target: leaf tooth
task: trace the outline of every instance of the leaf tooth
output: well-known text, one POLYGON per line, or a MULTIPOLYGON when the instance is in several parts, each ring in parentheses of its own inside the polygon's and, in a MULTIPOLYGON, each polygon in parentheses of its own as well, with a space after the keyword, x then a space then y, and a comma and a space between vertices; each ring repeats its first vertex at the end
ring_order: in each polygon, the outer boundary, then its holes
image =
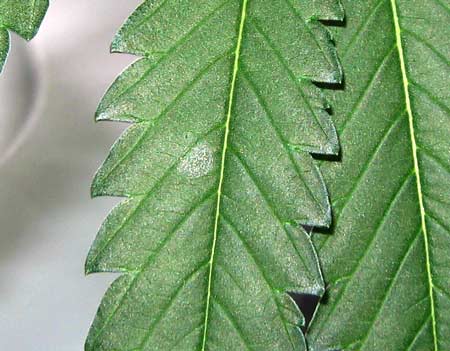
POLYGON ((313 227, 326 228, 331 225, 332 217, 332 212, 326 185, 322 175, 317 165, 310 154, 302 152, 293 152, 293 158, 298 167, 308 165, 307 183, 312 185, 316 190, 314 194, 315 206, 316 212, 309 215, 306 220, 299 221, 299 224, 313 227))
POLYGON ((99 349, 100 338, 103 332, 108 320, 115 312, 120 304, 121 300, 126 293, 129 286, 132 280, 132 277, 128 275, 121 275, 112 283, 103 297, 94 321, 89 331, 89 333, 85 343, 85 351, 95 351, 99 349))
POLYGON ((285 224, 285 229, 290 237, 291 237, 294 243, 298 248, 305 247, 309 249, 303 251, 308 253, 307 262, 311 263, 305 266, 305 271, 308 271, 313 278, 309 287, 304 286, 300 288, 298 287, 289 287, 285 290, 290 293, 307 294, 316 295, 314 296, 322 297, 325 292, 325 283, 318 263, 319 261, 316 250, 308 234, 302 226, 290 224, 285 224))
POLYGON ((254 16, 250 22, 253 26, 257 27, 259 32, 270 42, 272 47, 282 55, 289 68, 297 79, 308 80, 325 83, 339 83, 342 79, 342 71, 340 63, 337 57, 336 49, 330 33, 324 25, 315 19, 309 20, 305 19, 304 15, 292 0, 281 0, 276 9, 276 14, 273 13, 274 7, 267 7, 263 4, 255 3, 254 16), (292 28, 298 28, 297 31, 292 32, 292 28), (271 28, 279 28, 275 31, 271 28))
POLYGON ((145 58, 141 58, 129 65, 114 81, 105 93, 101 100, 95 113, 95 121, 109 121, 132 122, 140 122, 144 120, 137 116, 131 108, 124 102, 120 102, 120 97, 127 93, 131 89, 140 82, 144 73, 148 71, 152 66, 151 62, 145 58))
POLYGON ((164 0, 146 1, 130 16, 114 37, 111 47, 111 52, 126 53, 142 56, 156 56, 171 52, 177 46, 179 42, 184 42, 186 38, 203 27, 207 27, 213 20, 225 23, 229 18, 228 14, 236 11, 239 6, 239 1, 225 0, 198 0, 193 7, 192 0, 180 0, 176 1, 164 0), (167 22, 167 18, 175 15, 179 19, 173 23, 167 22), (179 16, 173 12, 177 11, 184 12, 185 16, 179 16))
POLYGON ((121 172, 123 162, 127 159, 143 140, 149 127, 148 123, 135 123, 127 129, 124 132, 113 145, 107 158, 95 174, 91 187, 91 196, 94 198, 100 196, 129 196, 132 191, 124 183, 124 177, 132 177, 132 175, 122 174, 117 180, 116 172, 121 172), (124 185, 121 188, 113 185, 118 185, 119 182, 124 185))
POLYGON ((342 65, 338 56, 335 46, 333 37, 330 31, 323 25, 319 22, 315 23, 316 28, 315 28, 317 35, 326 45, 324 49, 325 53, 324 53, 328 59, 328 64, 322 63, 323 66, 329 69, 324 71, 319 74, 320 75, 310 77, 314 82, 320 83, 341 84, 343 79, 343 70, 342 65))
POLYGON ((110 213, 107 218, 103 223, 94 242, 89 251, 85 264, 85 274, 87 275, 100 272, 129 272, 134 269, 114 267, 102 261, 105 254, 108 255, 108 246, 113 239, 118 236, 130 220, 130 218, 140 205, 142 201, 142 198, 134 198, 132 199, 127 199, 118 204, 110 213))

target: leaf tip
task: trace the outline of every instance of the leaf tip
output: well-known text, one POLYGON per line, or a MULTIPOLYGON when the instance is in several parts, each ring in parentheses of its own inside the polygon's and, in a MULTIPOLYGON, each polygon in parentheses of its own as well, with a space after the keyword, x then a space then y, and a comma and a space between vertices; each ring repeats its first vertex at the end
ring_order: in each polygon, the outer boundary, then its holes
POLYGON ((97 109, 95 113, 94 118, 95 122, 105 121, 109 120, 109 114, 106 112, 105 111, 102 105, 103 104, 100 104, 97 109))
POLYGON ((340 62, 336 56, 336 63, 334 68, 326 75, 325 75, 320 83, 339 84, 341 84, 343 80, 343 71, 340 62))
POLYGON ((103 196, 105 195, 104 190, 103 184, 103 180, 100 174, 100 170, 102 169, 99 169, 95 175, 91 185, 90 191, 90 195, 92 199, 98 197, 103 196))
POLYGON ((122 36, 120 32, 120 30, 114 37, 112 43, 111 41, 110 49, 110 53, 122 53, 124 50, 122 36))
POLYGON ((98 265, 98 256, 97 252, 96 247, 94 244, 90 249, 86 258, 85 264, 84 267, 84 274, 87 276, 91 274, 96 273, 100 271, 98 265))
POLYGON ((89 257, 88 258, 85 263, 84 269, 84 273, 86 277, 87 276, 97 272, 97 269, 88 261, 89 257))
POLYGON ((334 156, 338 156, 340 152, 340 145, 338 140, 337 135, 336 136, 332 138, 326 146, 324 153, 326 155, 334 156))

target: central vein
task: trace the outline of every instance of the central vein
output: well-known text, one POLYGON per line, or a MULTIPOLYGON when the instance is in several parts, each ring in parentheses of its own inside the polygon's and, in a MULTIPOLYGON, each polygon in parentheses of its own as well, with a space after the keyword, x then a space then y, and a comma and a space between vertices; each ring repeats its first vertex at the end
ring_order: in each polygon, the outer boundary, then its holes
POLYGON ((403 48, 401 37, 401 30, 397 8, 396 0, 391 0, 396 36, 397 45, 399 53, 400 62, 404 89, 406 102, 406 107, 408 115, 412 148, 414 164, 414 169, 416 177, 419 204, 420 210, 422 230, 424 236, 426 267, 428 279, 428 283, 430 304, 434 346, 434 350, 438 351, 438 345, 434 296, 433 291, 434 287, 432 277, 430 258, 429 239, 426 224, 426 216, 423 198, 422 189, 421 176, 419 166, 417 148, 418 150, 415 134, 414 125, 414 121, 409 91, 409 86, 403 48))
POLYGON ((244 28, 245 24, 248 0, 243 0, 241 13, 239 29, 234 57, 233 71, 230 89, 228 106, 225 125, 225 133, 221 159, 220 176, 218 185, 216 209, 211 254, 209 264, 209 270, 208 285, 205 316, 203 340, 201 351, 205 351, 209 319, 211 297, 212 283, 213 268, 216 246, 222 198, 222 191, 224 179, 225 162, 228 145, 228 142, 230 130, 230 124, 235 94, 235 90, 238 72, 239 70, 239 62, 242 44, 244 28))

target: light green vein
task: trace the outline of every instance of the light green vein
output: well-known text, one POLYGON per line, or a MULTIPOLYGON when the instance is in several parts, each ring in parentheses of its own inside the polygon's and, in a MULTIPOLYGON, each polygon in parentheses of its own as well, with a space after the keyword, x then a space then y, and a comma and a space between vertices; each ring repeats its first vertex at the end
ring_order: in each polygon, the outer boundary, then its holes
POLYGON ((406 103, 406 107, 408 115, 412 148, 414 167, 417 183, 418 198, 420 210, 422 229, 424 239, 426 262, 426 267, 428 279, 429 295, 430 302, 432 327, 434 346, 434 351, 438 351, 437 329, 436 324, 435 306, 433 290, 434 287, 432 277, 430 258, 429 240, 426 223, 426 216, 422 191, 422 187, 418 156, 414 125, 414 118, 412 110, 409 89, 409 83, 408 79, 401 34, 401 28, 400 26, 396 0, 391 0, 394 24, 395 28, 397 45, 399 56, 403 82, 406 103))
POLYGON ((248 0, 243 0, 238 34, 234 60, 233 71, 230 90, 228 107, 225 126, 225 133, 221 159, 220 175, 217 193, 217 200, 215 218, 211 255, 209 264, 210 266, 208 280, 208 285, 206 303, 202 351, 205 351, 207 337, 211 299, 212 281, 213 269, 216 246, 220 214, 220 210, 222 199, 222 191, 224 180, 225 161, 227 152, 229 134, 230 132, 230 124, 234 100, 237 77, 239 69, 239 62, 242 44, 244 27, 246 18, 248 0))

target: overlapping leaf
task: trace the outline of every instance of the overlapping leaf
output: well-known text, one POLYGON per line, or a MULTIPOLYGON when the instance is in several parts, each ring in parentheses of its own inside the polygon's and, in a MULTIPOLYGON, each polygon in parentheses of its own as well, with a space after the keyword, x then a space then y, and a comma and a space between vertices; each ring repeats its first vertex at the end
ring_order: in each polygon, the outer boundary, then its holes
POLYGON ((48 7, 48 0, 0 0, 0 72, 1 72, 9 51, 9 36, 8 29, 15 32, 27 40, 31 40, 36 33, 42 21, 48 7))
POLYGON ((86 350, 234 350, 302 350, 306 347, 298 327, 301 316, 286 292, 323 293, 323 284, 316 257, 308 235, 299 225, 326 226, 330 223, 330 209, 323 181, 309 153, 336 154, 338 150, 337 138, 319 90, 310 80, 331 83, 341 81, 341 71, 330 36, 318 19, 340 20, 344 14, 337 0, 303 2, 295 0, 149 0, 142 4, 119 31, 112 45, 113 50, 144 56, 117 78, 100 105, 96 119, 133 122, 116 144, 95 178, 92 195, 111 195, 128 197, 110 215, 103 225, 88 257, 86 272, 123 272, 106 294, 87 339, 86 350))
POLYGON ((338 163, 324 163, 322 169, 329 184, 336 217, 332 235, 317 237, 326 280, 330 283, 328 297, 319 308, 310 332, 311 350, 329 350, 340 348, 348 350, 450 351, 450 99, 448 82, 450 75, 450 25, 449 1, 445 0, 379 0, 357 1, 345 0, 348 25, 337 32, 346 78, 345 90, 333 94, 336 122, 342 145, 342 161, 338 163))

